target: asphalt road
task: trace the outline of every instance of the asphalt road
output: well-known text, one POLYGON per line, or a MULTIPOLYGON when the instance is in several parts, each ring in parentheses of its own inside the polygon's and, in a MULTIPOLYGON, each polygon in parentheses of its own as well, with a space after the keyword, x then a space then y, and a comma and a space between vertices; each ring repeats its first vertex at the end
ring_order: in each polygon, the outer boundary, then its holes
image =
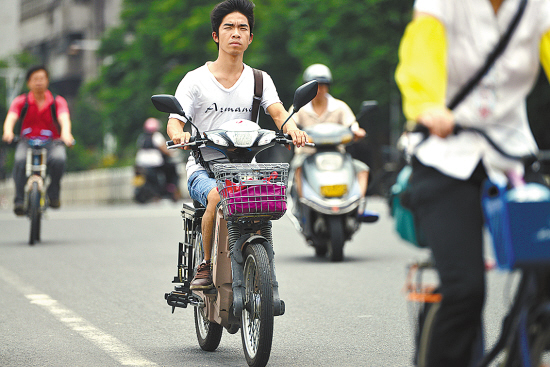
MULTIPOLYGON (((177 243, 182 240, 182 225, 179 213, 180 205, 160 203, 145 206, 73 207, 48 212, 48 217, 43 223, 42 242, 34 246, 27 245, 29 222, 24 218, 17 218, 7 209, 0 210, 0 366, 246 366, 239 333, 232 335, 225 333, 216 352, 203 352, 197 344, 192 309, 177 309, 173 315, 164 300, 164 293, 172 290, 171 280, 176 273, 177 243)), ((403 291, 406 265, 411 261, 425 258, 426 252, 408 246, 395 235, 386 205, 381 199, 372 198, 369 207, 382 213, 380 221, 374 224, 365 224, 344 249, 345 262, 335 263, 317 258, 286 217, 274 223, 276 266, 281 296, 286 304, 286 314, 275 319, 274 339, 269 366, 412 366, 412 325, 403 291)), ((493 270, 488 276, 489 290, 486 311, 487 345, 494 342, 516 278, 493 270)))

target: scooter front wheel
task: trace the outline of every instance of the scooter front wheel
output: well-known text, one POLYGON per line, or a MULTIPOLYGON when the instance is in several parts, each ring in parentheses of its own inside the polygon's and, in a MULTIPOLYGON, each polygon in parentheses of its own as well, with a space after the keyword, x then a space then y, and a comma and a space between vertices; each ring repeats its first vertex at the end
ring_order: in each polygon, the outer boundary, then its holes
MULTIPOLYGON (((223 330, 222 326, 213 322, 209 321, 206 314, 206 306, 201 307, 197 305, 194 310, 194 316, 197 339, 200 347, 206 351, 213 351, 217 349, 221 340, 223 330)), ((204 257, 202 238, 202 234, 199 225, 195 230, 196 234, 197 234, 194 245, 194 249, 193 264, 194 274, 196 273, 198 265, 203 261, 204 257)))
POLYGON ((345 239, 343 218, 340 216, 328 216, 329 238, 329 247, 328 245, 329 254, 328 255, 331 261, 338 262, 343 260, 343 250, 345 239))
POLYGON ((244 271, 245 303, 241 318, 241 333, 244 352, 248 365, 256 367, 265 366, 269 360, 272 343, 274 321, 273 300, 273 294, 271 268, 265 248, 260 244, 252 244, 246 247, 244 254, 245 260, 244 271))

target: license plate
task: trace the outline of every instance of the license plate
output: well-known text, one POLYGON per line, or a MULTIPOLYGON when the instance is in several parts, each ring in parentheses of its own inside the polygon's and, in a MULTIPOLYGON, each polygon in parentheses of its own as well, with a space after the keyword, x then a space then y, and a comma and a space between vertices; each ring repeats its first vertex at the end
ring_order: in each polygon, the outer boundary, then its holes
POLYGON ((136 187, 140 187, 144 185, 146 181, 146 179, 144 175, 137 175, 133 177, 133 186, 136 187))
POLYGON ((344 185, 331 185, 321 186, 320 188, 321 194, 325 197, 341 197, 346 194, 347 190, 347 185, 343 184, 344 185))

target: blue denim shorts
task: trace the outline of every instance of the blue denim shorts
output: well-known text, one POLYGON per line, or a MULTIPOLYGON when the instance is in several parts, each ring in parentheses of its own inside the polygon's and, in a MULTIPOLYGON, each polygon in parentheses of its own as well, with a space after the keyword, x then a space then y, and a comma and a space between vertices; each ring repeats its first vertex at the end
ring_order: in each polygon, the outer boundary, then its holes
POLYGON ((215 178, 210 178, 205 170, 200 170, 193 173, 189 178, 187 182, 188 186, 188 190, 191 198, 200 202, 203 206, 207 207, 207 198, 209 193, 212 189, 217 187, 215 178))

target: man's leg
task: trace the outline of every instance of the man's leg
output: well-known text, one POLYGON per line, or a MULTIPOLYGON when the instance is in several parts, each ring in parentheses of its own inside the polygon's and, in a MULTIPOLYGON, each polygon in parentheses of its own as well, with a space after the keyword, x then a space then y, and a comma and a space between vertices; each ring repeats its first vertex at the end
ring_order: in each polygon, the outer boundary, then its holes
POLYGON ((216 208, 221 198, 218 193, 215 180, 211 178, 203 171, 199 171, 192 174, 188 181, 188 187, 191 198, 200 202, 206 209, 203 215, 201 228, 202 232, 202 238, 204 254, 204 261, 198 266, 196 274, 190 284, 190 289, 202 290, 209 289, 213 287, 210 262, 212 245, 212 234, 216 213, 216 208))
POLYGON ((213 188, 208 194, 208 200, 205 212, 202 219, 202 233, 204 253, 204 257, 205 261, 209 261, 211 258, 212 241, 213 235, 213 230, 215 219, 217 206, 220 201, 220 196, 217 190, 217 188, 213 188))
POLYGON ((365 196, 367 191, 368 181, 369 172, 370 171, 366 170, 357 173, 358 182, 361 190, 361 197, 363 197, 365 196))
POLYGON ((51 180, 51 182, 47 190, 47 194, 49 199, 49 206, 53 208, 60 208, 60 181, 65 170, 66 154, 65 146, 56 142, 54 142, 48 150, 47 163, 49 173, 51 180))
POLYGON ((25 215, 24 204, 24 189, 26 181, 26 157, 28 145, 23 139, 17 144, 15 153, 14 162, 13 175, 15 187, 14 209, 15 215, 25 215))
POLYGON ((462 181, 447 177, 432 168, 413 163, 414 172, 411 184, 411 203, 415 209, 415 219, 427 244, 431 248, 440 280, 440 292, 443 297, 432 327, 427 348, 427 366, 463 367, 469 366, 474 355, 480 348, 481 339, 477 338, 482 326, 482 315, 485 293, 485 276, 483 256, 483 235, 482 228, 483 222, 480 198, 480 179, 473 179, 462 181))
POLYGON ((363 197, 365 196, 367 191, 369 174, 370 170, 369 166, 362 162, 354 158, 353 162, 356 173, 356 175, 361 192, 361 196, 363 197))

